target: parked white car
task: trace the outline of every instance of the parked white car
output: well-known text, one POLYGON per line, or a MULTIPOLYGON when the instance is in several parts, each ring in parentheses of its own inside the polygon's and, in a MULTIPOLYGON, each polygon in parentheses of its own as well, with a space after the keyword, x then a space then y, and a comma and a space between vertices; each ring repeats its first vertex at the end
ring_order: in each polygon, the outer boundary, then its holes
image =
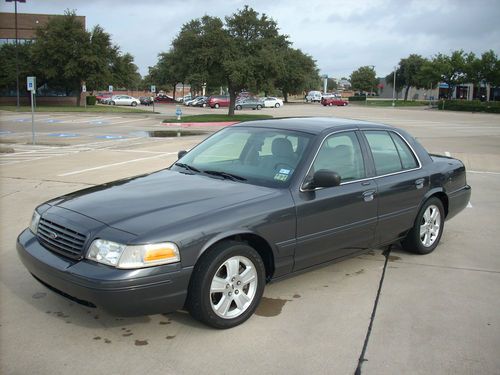
POLYGON ((310 91, 306 96, 305 98, 306 102, 319 102, 321 101, 322 95, 320 91, 310 91))
POLYGON ((262 100, 264 104, 264 107, 271 107, 278 108, 282 106, 283 106, 283 101, 280 99, 276 97, 266 97, 262 99, 262 100))
POLYGON ((134 107, 140 104, 140 100, 131 96, 125 95, 113 95, 109 101, 110 106, 111 105, 123 105, 134 106, 134 107))

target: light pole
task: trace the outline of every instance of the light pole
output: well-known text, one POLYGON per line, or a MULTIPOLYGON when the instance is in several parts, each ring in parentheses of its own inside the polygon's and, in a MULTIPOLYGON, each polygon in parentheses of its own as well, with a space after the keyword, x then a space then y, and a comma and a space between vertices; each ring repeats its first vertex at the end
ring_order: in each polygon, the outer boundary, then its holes
POLYGON ((392 107, 395 107, 395 92, 396 78, 396 74, 397 68, 395 65, 394 69, 393 78, 393 92, 392 107))

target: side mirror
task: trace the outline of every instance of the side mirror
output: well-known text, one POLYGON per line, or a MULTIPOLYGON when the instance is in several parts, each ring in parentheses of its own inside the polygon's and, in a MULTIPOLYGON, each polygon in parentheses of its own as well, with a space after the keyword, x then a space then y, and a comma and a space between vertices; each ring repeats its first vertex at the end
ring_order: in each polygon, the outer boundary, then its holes
POLYGON ((187 154, 187 151, 185 150, 182 150, 178 151, 178 159, 180 159, 185 155, 187 154))
POLYGON ((325 188, 337 186, 341 184, 341 178, 339 174, 333 171, 322 169, 315 172, 311 180, 307 182, 303 185, 303 190, 312 190, 318 188, 325 188))

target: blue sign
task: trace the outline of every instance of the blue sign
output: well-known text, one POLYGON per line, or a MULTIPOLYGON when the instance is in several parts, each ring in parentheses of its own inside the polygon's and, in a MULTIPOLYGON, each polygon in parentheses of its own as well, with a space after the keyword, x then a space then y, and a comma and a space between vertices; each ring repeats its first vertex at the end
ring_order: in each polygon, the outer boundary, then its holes
POLYGON ((176 116, 180 116, 182 115, 182 111, 180 107, 177 107, 176 110, 176 116))
POLYGON ((439 88, 443 88, 445 89, 449 88, 449 85, 446 83, 439 83, 439 88))
POLYGON ((11 134, 11 132, 9 131, 0 131, 0 135, 4 135, 11 134))

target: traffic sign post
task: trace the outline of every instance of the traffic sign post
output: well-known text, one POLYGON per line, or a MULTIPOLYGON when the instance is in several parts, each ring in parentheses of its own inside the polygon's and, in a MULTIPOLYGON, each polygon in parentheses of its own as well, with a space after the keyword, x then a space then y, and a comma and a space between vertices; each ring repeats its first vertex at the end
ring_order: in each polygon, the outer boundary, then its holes
POLYGON ((32 119, 32 144, 35 145, 35 122, 34 115, 35 109, 34 105, 36 86, 36 77, 32 76, 28 76, 30 77, 27 77, 27 90, 31 92, 31 99, 32 119))
MULTIPOLYGON (((151 90, 150 90, 152 94, 154 94, 156 93, 156 87, 155 85, 151 85, 151 90)), ((155 104, 154 95, 153 95, 152 99, 153 103, 153 112, 155 112, 155 104)))
MULTIPOLYGON (((85 81, 82 85, 82 93, 85 94, 87 91, 85 81)), ((87 104, 86 95, 84 95, 84 97, 85 109, 87 109, 87 104)))
POLYGON ((113 86, 111 85, 108 86, 108 90, 111 94, 113 91, 113 86))

